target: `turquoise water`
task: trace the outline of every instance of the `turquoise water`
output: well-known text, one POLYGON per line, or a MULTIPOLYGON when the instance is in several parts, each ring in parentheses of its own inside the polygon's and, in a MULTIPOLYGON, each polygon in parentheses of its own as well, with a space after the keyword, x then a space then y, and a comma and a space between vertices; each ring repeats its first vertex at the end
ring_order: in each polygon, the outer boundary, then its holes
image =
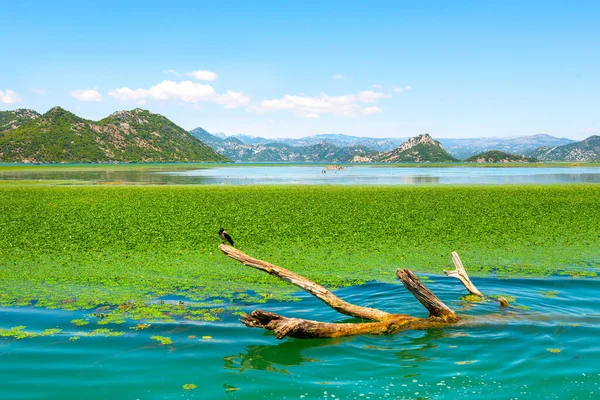
MULTIPOLYGON (((0 308, 0 329, 27 324, 27 331, 40 332, 48 328, 61 328, 62 332, 52 336, 23 339, 0 337, 0 399, 7 399, 315 399, 595 399, 600 397, 600 303, 597 299, 600 281, 592 279, 551 278, 547 279, 516 279, 474 278, 474 282, 482 292, 517 297, 513 304, 527 309, 513 307, 500 311, 496 303, 464 304, 458 298, 465 293, 458 280, 434 275, 427 284, 439 297, 461 315, 474 317, 468 325, 422 331, 403 332, 392 336, 366 336, 319 340, 277 339, 269 332, 244 327, 234 315, 225 315, 221 321, 157 323, 144 330, 131 330, 139 321, 116 325, 98 325, 92 310, 75 312, 37 308, 0 308), (96 327, 126 332, 122 337, 85 337, 77 333, 93 331, 96 327), (173 344, 165 346, 150 338, 155 335, 172 338, 173 344), (81 317, 91 324, 77 328, 69 321, 81 317), (184 391, 183 384, 197 384, 197 389, 184 391), (80 340, 68 340, 77 334, 80 340)), ((350 302, 425 317, 427 312, 400 284, 373 283, 339 290, 336 294, 350 302)), ((241 304, 245 312, 258 308, 286 315, 328 321, 347 320, 307 294, 297 293, 301 301, 289 303, 241 304)))
POLYGON ((346 170, 323 172, 323 166, 307 164, 274 165, 270 166, 246 164, 224 165, 213 164, 197 165, 178 164, 159 166, 154 165, 126 166, 121 169, 115 166, 105 167, 99 166, 84 168, 61 167, 49 168, 35 167, 13 170, 8 169, 0 170, 0 180, 56 180, 68 183, 168 184, 210 185, 295 184, 334 185, 406 185, 499 184, 548 184, 571 183, 600 183, 600 167, 473 167, 457 166, 439 167, 407 166, 397 167, 386 165, 348 165, 346 170))

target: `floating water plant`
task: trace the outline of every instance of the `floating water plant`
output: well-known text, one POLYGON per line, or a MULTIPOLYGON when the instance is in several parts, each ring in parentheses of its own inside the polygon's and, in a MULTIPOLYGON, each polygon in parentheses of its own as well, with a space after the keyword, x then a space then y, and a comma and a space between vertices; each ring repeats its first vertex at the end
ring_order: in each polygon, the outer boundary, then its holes
POLYGON ((156 336, 151 336, 151 339, 157 341, 163 345, 168 345, 173 344, 173 342, 171 338, 163 336, 155 335, 156 336))
POLYGON ((229 303, 263 303, 269 301, 297 301, 293 289, 271 277, 233 267, 215 251, 218 228, 223 224, 246 251, 274 262, 285 260, 287 266, 331 289, 360 284, 373 280, 392 283, 395 268, 410 268, 416 272, 437 273, 440 266, 448 265, 447 254, 458 248, 468 259, 471 276, 546 276, 559 273, 580 277, 595 276, 600 264, 600 229, 594 217, 600 214, 600 185, 469 187, 178 187, 141 186, 91 187, 30 186, 17 184, 0 186, 0 307, 29 306, 91 311, 102 325, 121 324, 126 321, 171 322, 182 320, 216 321, 224 312, 242 312, 214 304, 198 306, 193 303, 219 298, 229 303), (164 296, 184 296, 184 304, 157 304, 153 301, 164 296))

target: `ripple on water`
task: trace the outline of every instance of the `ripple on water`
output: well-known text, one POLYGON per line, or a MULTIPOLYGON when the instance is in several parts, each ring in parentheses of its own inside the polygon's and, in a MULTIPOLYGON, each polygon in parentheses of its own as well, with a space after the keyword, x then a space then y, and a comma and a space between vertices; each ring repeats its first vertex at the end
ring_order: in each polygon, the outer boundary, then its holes
MULTIPOLYGON (((52 326, 63 330, 59 335, 29 339, 0 338, 0 398, 12 399, 79 398, 102 399, 128 399, 197 398, 201 399, 308 398, 415 398, 444 399, 467 398, 488 399, 505 398, 598 398, 600 379, 598 364, 600 349, 596 339, 600 333, 600 305, 595 297, 600 285, 598 280, 557 278, 541 279, 474 279, 476 285, 485 292, 516 297, 514 304, 526 306, 528 310, 512 308, 500 310, 495 302, 466 305, 457 299, 465 292, 455 280, 435 276, 428 286, 446 302, 462 314, 473 315, 476 323, 440 329, 404 332, 391 336, 364 336, 347 338, 308 340, 286 339, 278 342, 271 333, 245 327, 232 315, 226 315, 221 322, 153 323, 148 329, 137 331, 131 329, 137 322, 107 326, 113 330, 126 332, 122 337, 82 337, 74 342, 68 339, 80 331, 98 329, 92 318, 86 327, 75 327, 70 320, 85 317, 86 313, 30 308, 0 309, 0 329, 24 324, 37 333, 52 326), (164 346, 150 337, 158 335, 171 338, 173 344, 164 346), (198 389, 184 391, 183 384, 198 384, 198 389)), ((349 301, 387 310, 425 316, 421 306, 398 284, 371 283, 362 286, 340 289, 337 294, 349 301)), ((342 321, 346 319, 302 292, 300 303, 263 303, 260 308, 288 315, 327 321, 342 321)), ((253 309, 252 305, 242 305, 247 312, 253 309)))

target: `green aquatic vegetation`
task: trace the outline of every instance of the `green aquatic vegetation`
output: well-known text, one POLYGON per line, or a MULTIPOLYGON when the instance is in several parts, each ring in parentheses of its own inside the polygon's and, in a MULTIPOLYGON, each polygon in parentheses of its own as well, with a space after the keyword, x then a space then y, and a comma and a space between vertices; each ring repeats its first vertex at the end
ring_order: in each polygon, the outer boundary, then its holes
POLYGON ((395 269, 406 268, 430 276, 452 268, 451 251, 458 251, 471 276, 509 277, 563 275, 595 277, 600 266, 600 227, 595 221, 600 212, 600 187, 596 185, 472 187, 303 187, 65 186, 0 185, 0 307, 29 306, 91 311, 102 325, 129 321, 170 322, 188 319, 208 321, 218 319, 223 312, 240 313, 217 303, 258 303, 296 300, 294 286, 225 258, 218 249, 218 227, 225 227, 241 249, 251 255, 288 268, 333 289, 375 281, 396 282, 395 269), (157 298, 176 295, 186 299, 185 303, 155 303, 157 298))
POLYGON ((86 321, 82 319, 74 319, 70 321, 72 322, 71 323, 77 326, 83 326, 88 325, 88 321, 86 321))
POLYGON ((558 296, 559 292, 557 291, 544 291, 546 292, 541 292, 542 296, 546 297, 547 298, 556 298, 558 296))
POLYGON ((561 350, 556 348, 547 348, 546 350, 551 353, 557 354, 561 352, 561 350))
POLYGON ((195 384, 184 384, 183 387, 184 390, 192 390, 197 388, 197 385, 195 384))
POLYGON ((78 336, 93 337, 99 336, 100 337, 115 337, 122 336, 126 333, 125 332, 115 331, 105 328, 100 328, 92 331, 86 332, 78 332, 77 334, 78 336))
POLYGON ((156 336, 151 336, 151 339, 157 341, 163 345, 168 345, 173 344, 173 342, 171 338, 158 335, 154 335, 156 336))
POLYGON ((62 331, 61 329, 55 328, 46 329, 39 333, 25 331, 26 326, 17 326, 7 329, 0 329, 0 337, 11 337, 19 340, 26 338, 31 338, 56 335, 62 331))
POLYGON ((485 298, 477 295, 469 294, 468 295, 464 295, 460 297, 460 300, 469 303, 481 303, 485 302, 485 298))
POLYGON ((76 341, 80 339, 80 337, 78 336, 72 336, 68 339, 71 341, 76 341))
POLYGON ((130 328, 130 329, 135 330, 143 330, 148 328, 152 325, 148 324, 140 323, 135 326, 130 328))

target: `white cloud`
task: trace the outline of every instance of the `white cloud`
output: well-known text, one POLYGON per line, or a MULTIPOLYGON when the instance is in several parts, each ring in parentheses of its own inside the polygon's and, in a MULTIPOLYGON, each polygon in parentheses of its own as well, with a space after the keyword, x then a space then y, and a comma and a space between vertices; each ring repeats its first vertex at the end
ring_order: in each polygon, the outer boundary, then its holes
POLYGON ((340 80, 345 79, 345 76, 344 76, 340 74, 335 74, 332 79, 335 80, 340 80))
POLYGON ((144 89, 136 89, 134 90, 126 87, 122 87, 109 91, 108 95, 119 101, 130 102, 135 102, 139 104, 145 104, 146 100, 149 95, 149 91, 144 89))
POLYGON ((205 100, 209 100, 215 96, 215 92, 212 86, 188 81, 177 82, 166 80, 154 86, 148 90, 151 98, 155 100, 178 100, 189 103, 194 103, 205 100))
POLYGON ((72 97, 80 101, 89 102, 98 102, 102 101, 102 97, 101 95, 97 90, 93 89, 88 89, 86 90, 78 90, 71 92, 71 97, 72 97))
POLYGON ((213 72, 204 70, 198 70, 187 73, 187 75, 192 77, 196 79, 196 80, 209 81, 213 81, 217 79, 217 74, 213 72))
POLYGON ((43 95, 47 94, 47 90, 42 89, 38 88, 33 88, 31 91, 36 94, 39 95, 43 95))
POLYGON ((178 82, 165 80, 148 89, 134 89, 123 87, 109 91, 108 95, 118 101, 131 102, 135 102, 139 104, 143 104, 149 99, 159 101, 178 101, 195 104, 199 102, 210 102, 222 105, 227 109, 235 108, 248 105, 250 98, 243 93, 229 90, 223 94, 218 94, 211 85, 188 81, 178 82))
POLYGON ((412 87, 407 85, 408 86, 402 87, 397 87, 392 90, 397 93, 401 93, 412 90, 412 87))
POLYGON ((229 90, 225 94, 221 95, 217 98, 217 103, 223 105, 225 109, 230 109, 248 105, 250 99, 247 95, 246 97, 243 92, 236 92, 229 90))
MULTIPOLYGON (((287 111, 296 115, 307 118, 317 118, 323 114, 332 114, 338 116, 349 116, 358 114, 361 110, 360 103, 373 103, 380 99, 392 97, 384 93, 369 91, 362 91, 357 94, 352 94, 337 96, 330 96, 324 93, 314 97, 291 95, 284 95, 282 98, 262 101, 257 105, 249 108, 249 110, 263 113, 277 111, 287 111)), ((377 112, 373 108, 369 107, 369 113, 377 112)))
POLYGON ((381 92, 377 92, 368 90, 367 91, 363 91, 359 92, 359 96, 362 101, 368 103, 372 103, 378 100, 378 99, 387 98, 391 98, 391 95, 386 94, 381 92))
POLYGON ((371 106, 373 107, 368 107, 361 109, 361 112, 365 115, 367 115, 379 113, 382 111, 379 107, 371 106))
POLYGON ((17 93, 12 90, 8 90, 4 91, 0 90, 0 103, 10 104, 15 103, 21 101, 21 99, 17 94, 17 93))

